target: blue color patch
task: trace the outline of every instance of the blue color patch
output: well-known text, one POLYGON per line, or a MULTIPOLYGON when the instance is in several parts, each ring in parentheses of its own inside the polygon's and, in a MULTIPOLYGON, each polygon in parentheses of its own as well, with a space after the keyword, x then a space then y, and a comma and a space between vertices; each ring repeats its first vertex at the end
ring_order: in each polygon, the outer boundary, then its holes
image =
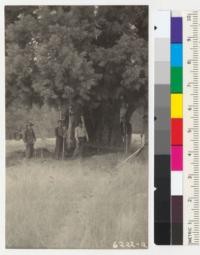
POLYGON ((182 44, 176 43, 172 43, 171 46, 171 66, 174 67, 182 67, 183 65, 183 51, 182 44))

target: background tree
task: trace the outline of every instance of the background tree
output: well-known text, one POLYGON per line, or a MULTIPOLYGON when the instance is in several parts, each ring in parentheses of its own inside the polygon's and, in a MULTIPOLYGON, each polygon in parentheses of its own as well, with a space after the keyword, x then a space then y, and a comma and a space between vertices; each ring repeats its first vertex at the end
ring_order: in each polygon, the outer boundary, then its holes
MULTIPOLYGON (((147 42, 148 28, 148 8, 143 6, 94 6, 86 7, 54 6, 14 7, 8 6, 6 10, 6 98, 7 108, 19 102, 23 105, 31 108, 35 103, 41 106, 46 103, 56 109, 61 108, 70 122, 67 114, 69 106, 73 106, 76 119, 83 113, 91 140, 101 143, 107 143, 116 144, 119 140, 119 109, 122 98, 129 104, 129 117, 138 104, 142 104, 146 101, 140 98, 147 98, 148 56, 147 42)), ((75 123, 70 123, 72 128, 75 123)))

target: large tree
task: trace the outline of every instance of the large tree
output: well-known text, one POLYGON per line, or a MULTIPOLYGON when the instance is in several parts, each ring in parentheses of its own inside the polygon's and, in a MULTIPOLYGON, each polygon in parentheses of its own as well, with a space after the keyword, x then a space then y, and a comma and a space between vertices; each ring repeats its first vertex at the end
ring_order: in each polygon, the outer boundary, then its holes
MULTIPOLYGON (((34 104, 48 104, 54 107, 63 109, 67 114, 69 106, 73 106, 74 114, 78 119, 80 113, 84 115, 91 139, 99 142, 114 143, 118 142, 119 122, 119 113, 120 101, 124 100, 129 106, 129 116, 140 102, 144 102, 141 98, 147 97, 148 55, 147 43, 148 29, 148 8, 143 6, 106 6, 64 7, 58 6, 12 7, 8 6, 6 10, 6 102, 8 106, 17 102, 30 107, 34 104)), ((69 118, 70 129, 75 125, 69 118)))

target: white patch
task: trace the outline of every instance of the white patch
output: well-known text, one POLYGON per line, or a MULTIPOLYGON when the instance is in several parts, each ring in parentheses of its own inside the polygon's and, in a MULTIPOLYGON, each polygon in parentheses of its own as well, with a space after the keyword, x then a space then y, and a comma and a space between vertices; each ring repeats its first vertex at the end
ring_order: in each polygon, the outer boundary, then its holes
POLYGON ((171 171, 171 195, 183 195, 183 171, 171 171))

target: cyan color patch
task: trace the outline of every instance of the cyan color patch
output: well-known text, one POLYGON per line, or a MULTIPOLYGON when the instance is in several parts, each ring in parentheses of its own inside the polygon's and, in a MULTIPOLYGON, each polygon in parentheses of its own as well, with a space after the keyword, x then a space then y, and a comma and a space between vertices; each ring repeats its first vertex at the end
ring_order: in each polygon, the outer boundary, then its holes
POLYGON ((182 67, 183 65, 183 51, 182 44, 177 43, 173 43, 172 45, 171 43, 171 66, 174 67, 182 67))

